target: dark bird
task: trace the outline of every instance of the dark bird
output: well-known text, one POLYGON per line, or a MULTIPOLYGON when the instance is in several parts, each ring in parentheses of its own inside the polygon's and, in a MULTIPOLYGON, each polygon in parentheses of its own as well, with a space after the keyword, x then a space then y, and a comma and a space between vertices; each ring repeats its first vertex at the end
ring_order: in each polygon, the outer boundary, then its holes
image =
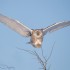
POLYGON ((65 21, 56 23, 49 26, 45 28, 39 29, 31 29, 26 26, 22 24, 20 24, 22 23, 18 21, 10 18, 1 14, 0 15, 0 22, 6 25, 21 35, 27 37, 31 37, 29 44, 33 45, 33 47, 40 48, 42 44, 43 38, 44 35, 48 32, 53 32, 60 29, 70 25, 70 21, 65 21))

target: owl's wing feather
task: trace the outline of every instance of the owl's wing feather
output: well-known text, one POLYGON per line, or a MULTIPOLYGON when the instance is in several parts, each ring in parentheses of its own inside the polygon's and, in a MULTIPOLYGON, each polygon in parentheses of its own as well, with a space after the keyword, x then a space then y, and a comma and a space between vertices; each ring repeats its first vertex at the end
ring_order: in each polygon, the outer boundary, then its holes
POLYGON ((5 16, 1 14, 0 15, 0 22, 1 22, 5 24, 9 27, 14 30, 18 33, 23 36, 27 36, 26 37, 31 35, 32 30, 19 22, 20 21, 14 20, 5 16))
POLYGON ((47 32, 53 32, 62 28, 70 25, 70 21, 65 21, 67 22, 64 21, 62 22, 56 23, 50 26, 48 26, 48 27, 43 29, 44 36, 47 32))

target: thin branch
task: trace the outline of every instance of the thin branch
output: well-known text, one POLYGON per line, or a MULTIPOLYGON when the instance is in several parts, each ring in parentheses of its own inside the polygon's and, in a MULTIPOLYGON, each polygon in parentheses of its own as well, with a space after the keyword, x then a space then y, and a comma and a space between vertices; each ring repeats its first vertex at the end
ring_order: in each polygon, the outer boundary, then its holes
POLYGON ((19 49, 27 52, 37 57, 37 58, 39 62, 42 66, 41 70, 42 69, 46 70, 46 65, 42 59, 41 58, 36 51, 27 50, 19 48, 17 49, 19 49))
POLYGON ((50 58, 52 54, 55 43, 54 41, 54 43, 51 50, 50 54, 46 61, 47 62, 50 58))
POLYGON ((34 52, 30 50, 22 49, 17 47, 17 49, 22 50, 31 54, 34 55, 34 52))
POLYGON ((10 69, 15 70, 15 67, 12 67, 2 64, 0 65, 0 69, 4 69, 3 70, 5 69, 12 70, 10 69))
POLYGON ((45 59, 43 60, 36 51, 27 50, 19 48, 18 49, 25 51, 37 57, 37 59, 41 65, 43 67, 39 69, 48 70, 51 68, 49 66, 49 69, 46 68, 47 62, 50 58, 52 54, 53 49, 55 42, 54 43, 51 50, 49 57, 47 59, 45 58, 43 53, 43 49, 41 48, 42 53, 42 57, 45 59))

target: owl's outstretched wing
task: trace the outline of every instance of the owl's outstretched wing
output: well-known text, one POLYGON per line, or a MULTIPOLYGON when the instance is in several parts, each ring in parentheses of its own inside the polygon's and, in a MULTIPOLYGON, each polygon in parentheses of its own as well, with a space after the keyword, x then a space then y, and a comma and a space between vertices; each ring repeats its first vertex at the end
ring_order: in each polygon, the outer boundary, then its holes
POLYGON ((62 22, 56 23, 50 26, 48 26, 48 27, 43 29, 44 36, 47 32, 53 32, 62 28, 70 25, 70 21, 65 21, 67 22, 64 21, 62 22))
POLYGON ((19 22, 19 21, 11 19, 12 18, 8 18, 8 17, 1 14, 0 15, 0 22, 4 23, 5 24, 12 29, 18 33, 23 36, 26 36, 27 37, 31 35, 32 30, 19 22))

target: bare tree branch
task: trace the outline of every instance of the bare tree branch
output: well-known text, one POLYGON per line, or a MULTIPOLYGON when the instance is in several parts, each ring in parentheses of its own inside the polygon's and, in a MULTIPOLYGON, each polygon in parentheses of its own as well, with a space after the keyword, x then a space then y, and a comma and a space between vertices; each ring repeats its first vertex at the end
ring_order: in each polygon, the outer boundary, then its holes
POLYGON ((46 67, 47 63, 50 58, 52 54, 53 49, 55 42, 54 43, 51 50, 49 57, 46 59, 43 53, 43 49, 41 48, 42 55, 43 59, 41 58, 39 54, 35 51, 27 50, 19 48, 16 48, 22 50, 31 54, 35 56, 36 56, 37 59, 41 65, 42 68, 39 69, 48 70, 50 69, 50 67, 47 69, 46 67))
POLYGON ((52 54, 55 43, 54 41, 54 43, 51 50, 50 54, 46 61, 47 62, 50 58, 52 54))
POLYGON ((15 67, 10 66, 2 64, 0 64, 0 69, 3 70, 1 69, 6 70, 6 69, 9 70, 15 70, 15 67))

